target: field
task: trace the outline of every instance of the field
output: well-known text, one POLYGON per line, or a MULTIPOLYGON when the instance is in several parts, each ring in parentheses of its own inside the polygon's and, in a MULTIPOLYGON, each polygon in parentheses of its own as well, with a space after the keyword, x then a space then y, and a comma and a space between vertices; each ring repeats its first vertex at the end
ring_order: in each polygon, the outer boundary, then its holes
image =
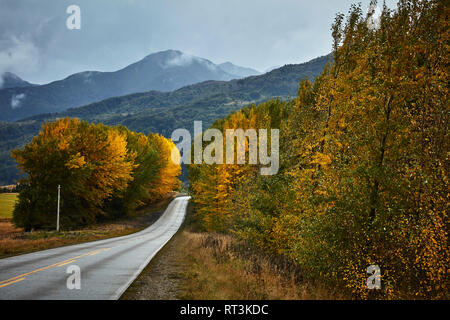
POLYGON ((17 194, 15 193, 1 193, 0 196, 0 218, 11 218, 14 205, 17 199, 17 194))

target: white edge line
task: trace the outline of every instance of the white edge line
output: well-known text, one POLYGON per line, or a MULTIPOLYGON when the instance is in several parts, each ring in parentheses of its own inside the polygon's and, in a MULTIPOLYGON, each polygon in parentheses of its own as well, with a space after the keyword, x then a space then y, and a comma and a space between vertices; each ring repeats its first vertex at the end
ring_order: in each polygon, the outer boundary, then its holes
MULTIPOLYGON (((184 221, 187 210, 187 205, 180 225, 174 234, 166 241, 151 255, 144 261, 134 273, 127 283, 118 289, 109 299, 112 300, 118 300, 140 274, 158 252, 168 243, 179 230, 182 225, 184 221)), ((188 198, 187 203, 189 200, 188 198)))

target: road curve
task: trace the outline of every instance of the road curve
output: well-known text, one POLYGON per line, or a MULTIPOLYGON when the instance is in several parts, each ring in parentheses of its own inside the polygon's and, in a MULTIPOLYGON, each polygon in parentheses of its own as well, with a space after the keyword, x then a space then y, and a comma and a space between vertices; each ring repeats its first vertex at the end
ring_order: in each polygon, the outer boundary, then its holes
POLYGON ((21 299, 42 299, 46 300, 61 299, 78 299, 95 300, 118 299, 155 255, 172 237, 177 231, 183 222, 189 197, 178 197, 173 200, 160 218, 149 227, 141 231, 130 235, 75 245, 57 248, 8 258, 0 259, 0 299, 6 300, 21 299), (73 284, 76 266, 80 269, 80 289, 74 288, 69 290, 67 283, 73 284))

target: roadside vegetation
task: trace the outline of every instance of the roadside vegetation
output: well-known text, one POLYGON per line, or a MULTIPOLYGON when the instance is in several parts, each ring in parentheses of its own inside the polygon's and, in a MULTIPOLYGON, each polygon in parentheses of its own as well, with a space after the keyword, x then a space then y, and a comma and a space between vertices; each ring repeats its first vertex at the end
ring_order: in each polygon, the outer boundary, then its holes
POLYGON ((303 281, 300 271, 295 265, 281 256, 268 255, 240 242, 234 237, 230 235, 202 232, 192 232, 185 230, 181 233, 184 256, 183 263, 185 267, 180 276, 180 280, 178 298, 188 300, 305 300, 328 299, 342 299, 337 293, 324 288, 320 288, 312 283, 303 281))
MULTIPOLYGON (((201 250, 191 253, 193 261, 206 260, 192 270, 192 286, 209 295, 236 275, 226 262, 220 263, 216 272, 202 273, 202 268, 215 268, 213 261, 230 261, 237 267, 241 252, 235 250, 230 235, 271 256, 281 256, 295 264, 306 283, 317 283, 320 287, 337 288, 342 296, 358 299, 449 299, 450 253, 448 243, 449 221, 448 217, 449 119, 448 74, 449 8, 445 0, 400 0, 396 10, 384 9, 379 21, 372 20, 371 14, 363 15, 360 5, 351 6, 347 17, 338 14, 332 28, 334 60, 313 83, 307 80, 301 81, 297 98, 289 103, 275 100, 246 108, 214 123, 212 127, 223 131, 235 128, 280 129, 280 171, 274 176, 260 176, 258 165, 189 165, 189 176, 196 217, 204 231, 228 235, 192 236, 190 241, 201 250), (367 267, 377 264, 381 270, 381 290, 367 290, 367 267), (217 285, 216 289, 209 286, 210 280, 217 285)), ((242 261, 241 271, 253 267, 242 261)), ((246 293, 245 287, 238 292, 246 293)))
POLYGON ((201 227, 193 214, 193 206, 189 203, 186 219, 182 228, 152 260, 121 298, 125 300, 172 300, 176 299, 195 300, 214 300, 218 299, 247 300, 279 299, 284 300, 307 299, 339 299, 344 298, 336 292, 320 287, 313 283, 304 280, 297 266, 282 256, 269 255, 262 251, 241 241, 229 234, 221 234, 201 231, 201 227))

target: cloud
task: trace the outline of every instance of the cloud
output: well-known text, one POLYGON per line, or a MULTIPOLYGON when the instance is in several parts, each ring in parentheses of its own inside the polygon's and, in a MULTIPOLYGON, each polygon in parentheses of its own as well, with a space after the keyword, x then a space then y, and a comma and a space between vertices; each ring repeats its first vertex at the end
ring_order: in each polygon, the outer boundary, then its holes
POLYGON ((15 95, 13 95, 11 99, 11 108, 14 109, 20 108, 21 103, 26 97, 27 96, 23 93, 15 95))
POLYGON ((200 58, 193 55, 181 52, 177 53, 176 55, 165 62, 165 67, 182 66, 188 66, 195 62, 198 63, 202 64, 208 68, 212 71, 213 71, 217 70, 217 66, 211 62, 205 59, 200 58))
POLYGON ((191 65, 197 58, 194 56, 189 54, 183 53, 179 53, 181 54, 177 54, 172 58, 166 61, 166 65, 167 67, 174 66, 184 66, 191 65))
POLYGON ((84 71, 86 72, 79 73, 78 76, 82 78, 84 83, 89 84, 93 84, 94 82, 93 76, 97 74, 99 72, 91 71, 84 71))
POLYGON ((39 50, 33 42, 23 38, 19 38, 15 36, 11 36, 7 38, 0 39, 0 76, 6 72, 18 73, 21 74, 36 69, 39 63, 39 50))

